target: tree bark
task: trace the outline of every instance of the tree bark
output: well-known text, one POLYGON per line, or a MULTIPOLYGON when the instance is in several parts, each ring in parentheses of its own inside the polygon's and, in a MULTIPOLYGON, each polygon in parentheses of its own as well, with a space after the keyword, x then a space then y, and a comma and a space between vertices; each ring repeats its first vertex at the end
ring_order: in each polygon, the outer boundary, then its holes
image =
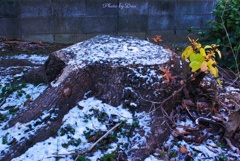
MULTIPOLYGON (((133 111, 149 111, 154 102, 159 102, 159 104, 171 95, 176 90, 180 88, 179 79, 172 80, 168 83, 164 83, 164 74, 160 70, 163 66, 167 68, 172 63, 170 60, 172 53, 148 42, 126 37, 99 36, 84 42, 79 43, 64 49, 55 52, 51 54, 45 64, 45 75, 49 83, 49 87, 33 102, 28 105, 27 111, 21 111, 16 117, 9 121, 9 124, 4 128, 10 128, 16 125, 30 126, 29 131, 35 133, 28 138, 24 137, 19 141, 12 144, 5 152, 1 160, 9 160, 19 156, 36 143, 45 140, 51 136, 56 136, 58 130, 62 124, 62 120, 65 114, 80 101, 86 97, 93 96, 111 105, 116 106, 121 104, 133 111), (128 55, 117 57, 114 54, 121 51, 123 53, 128 51, 128 55), (47 111, 51 114, 44 118, 43 115, 47 111), (100 53, 103 49, 103 55, 94 55, 94 53, 100 53), (90 57, 91 53, 94 56, 90 57), (83 55, 78 55, 80 53, 83 55)), ((163 141, 168 138, 170 131, 167 127, 167 122, 158 118, 164 116, 160 109, 152 113, 153 117, 150 125, 152 133, 148 138, 147 148, 144 152, 135 150, 130 152, 134 160, 139 157, 143 159, 152 152, 158 145, 157 140, 163 141)), ((166 102, 163 108, 167 111, 171 111, 174 106, 178 101, 179 95, 176 95, 166 102)))

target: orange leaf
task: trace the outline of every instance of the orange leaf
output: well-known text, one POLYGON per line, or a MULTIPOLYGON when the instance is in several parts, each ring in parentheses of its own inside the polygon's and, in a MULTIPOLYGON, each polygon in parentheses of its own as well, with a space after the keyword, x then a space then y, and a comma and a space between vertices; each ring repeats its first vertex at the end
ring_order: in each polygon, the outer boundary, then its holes
POLYGON ((157 39, 155 38, 153 38, 153 40, 156 44, 157 43, 157 39))
POLYGON ((206 72, 208 68, 207 66, 208 64, 205 60, 201 65, 201 70, 202 72, 206 72))
POLYGON ((184 81, 182 79, 180 82, 181 85, 184 85, 184 81))
POLYGON ((164 41, 161 39, 161 35, 156 35, 153 39, 153 41, 156 43, 164 41))
POLYGON ((166 83, 169 83, 169 80, 167 79, 163 81, 166 83))
POLYGON ((172 76, 170 72, 168 70, 166 73, 166 77, 167 79, 171 79, 172 76))
POLYGON ((197 108, 202 109, 204 107, 201 103, 197 103, 197 108))
POLYGON ((188 152, 186 145, 183 145, 179 150, 180 153, 185 154, 188 152))
POLYGON ((165 73, 167 72, 167 68, 166 70, 162 65, 161 67, 161 71, 165 73))

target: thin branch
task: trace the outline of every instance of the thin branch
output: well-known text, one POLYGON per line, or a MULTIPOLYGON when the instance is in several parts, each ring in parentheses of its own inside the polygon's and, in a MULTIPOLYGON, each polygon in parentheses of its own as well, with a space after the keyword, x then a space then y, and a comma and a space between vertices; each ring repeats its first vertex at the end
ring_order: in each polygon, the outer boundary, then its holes
POLYGON ((227 142, 227 143, 233 151, 237 153, 238 155, 240 153, 240 149, 234 146, 231 142, 229 138, 224 137, 224 138, 227 142))
MULTIPOLYGON (((227 2, 228 4, 229 0, 227 0, 225 4, 224 9, 222 13, 221 18, 222 23, 221 24, 223 27, 225 32, 230 46, 229 46, 233 54, 234 60, 235 58, 236 67, 238 75, 239 78, 240 76, 239 75, 240 73, 238 65, 238 62, 237 57, 238 53, 235 53, 230 39, 227 29, 225 25, 225 23, 223 17, 226 10, 227 2)), ((239 50, 239 47, 238 48, 239 50)))
POLYGON ((2 101, 1 103, 0 101, 0 106, 2 106, 6 101, 5 96, 2 101))
POLYGON ((77 148, 75 151, 78 155, 75 160, 76 161, 79 155, 83 154, 90 151, 102 140, 111 132, 116 128, 122 124, 122 122, 121 122, 117 124, 108 131, 94 143, 91 147, 84 151, 79 151, 77 148))
POLYGON ((86 153, 90 151, 101 141, 111 132, 123 123, 121 122, 117 124, 109 130, 101 137, 93 144, 92 145, 92 146, 82 151, 81 151, 77 149, 73 150, 73 152, 69 151, 71 153, 65 154, 61 154, 53 153, 53 157, 57 157, 57 158, 61 157, 60 158, 67 155, 77 154, 78 155, 75 159, 75 161, 77 160, 79 156, 86 153))

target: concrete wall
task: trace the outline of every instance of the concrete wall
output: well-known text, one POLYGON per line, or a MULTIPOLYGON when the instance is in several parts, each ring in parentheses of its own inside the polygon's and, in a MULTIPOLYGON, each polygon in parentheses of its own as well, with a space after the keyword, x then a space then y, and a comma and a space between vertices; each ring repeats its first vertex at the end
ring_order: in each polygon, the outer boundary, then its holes
POLYGON ((187 31, 188 28, 193 27, 200 29, 206 29, 206 21, 213 18, 211 12, 214 8, 215 0, 0 0, 0 37, 9 38, 15 38, 24 40, 63 43, 75 43, 89 38, 99 34, 125 35, 138 37, 142 39, 151 38, 156 34, 161 34, 165 42, 176 43, 186 39, 187 31))

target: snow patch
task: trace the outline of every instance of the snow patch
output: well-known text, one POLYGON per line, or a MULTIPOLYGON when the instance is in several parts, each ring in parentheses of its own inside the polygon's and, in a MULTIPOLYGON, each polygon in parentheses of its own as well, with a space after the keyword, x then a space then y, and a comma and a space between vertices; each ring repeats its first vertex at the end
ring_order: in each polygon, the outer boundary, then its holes
MULTIPOLYGON (((37 143, 32 147, 27 150, 23 155, 12 160, 13 161, 18 161, 25 160, 29 161, 35 160, 50 161, 54 161, 55 159, 53 156, 54 153, 63 154, 69 154, 71 150, 80 149, 87 149, 93 144, 88 142, 84 135, 84 131, 87 129, 91 129, 95 130, 98 129, 103 131, 107 130, 105 124, 100 122, 95 118, 93 117, 86 121, 86 116, 92 114, 92 109, 96 108, 97 109, 106 112, 109 116, 112 114, 118 115, 119 114, 122 119, 128 118, 127 121, 128 123, 132 123, 132 115, 127 109, 123 109, 122 106, 114 107, 107 104, 101 103, 103 102, 92 97, 85 100, 80 101, 77 106, 76 106, 69 111, 69 113, 64 116, 63 121, 64 123, 60 129, 68 126, 74 129, 75 133, 71 135, 72 138, 81 140, 81 143, 77 147, 69 146, 66 148, 61 147, 64 143, 68 143, 69 139, 66 135, 61 136, 59 130, 59 135, 55 138, 50 138, 42 142, 37 143)), ((96 161, 103 156, 102 152, 98 150, 91 156, 87 158, 92 161, 96 161)), ((123 136, 118 138, 118 144, 124 144, 128 143, 128 138, 123 136)), ((117 149, 117 143, 113 143, 109 145, 111 146, 106 153, 110 153, 117 149)), ((66 160, 73 161, 74 159, 70 157, 65 157, 64 159, 60 159, 60 161, 64 161, 66 160)), ((18 124, 13 128, 16 130, 17 126, 24 126, 18 124)), ((48 115, 44 111, 44 116, 48 115)), ((20 133, 15 131, 14 133, 20 133)), ((6 146, 3 147, 6 148, 6 146)))
POLYGON ((27 59, 27 60, 32 62, 33 63, 38 64, 42 64, 46 61, 48 57, 46 56, 39 55, 33 54, 29 55, 25 54, 19 54, 21 55, 10 56, 6 56, 7 59, 27 59))
POLYGON ((24 102, 27 101, 28 97, 27 99, 26 95, 29 95, 31 100, 35 100, 47 87, 46 85, 41 84, 37 86, 35 86, 31 84, 27 84, 26 87, 21 89, 24 94, 23 95, 19 95, 18 91, 16 91, 11 94, 10 94, 8 98, 6 98, 5 102, 0 108, 1 110, 5 110, 5 108, 9 107, 13 107, 21 109, 24 107, 24 102))
POLYGON ((106 61, 120 65, 125 66, 125 65, 134 64, 152 65, 155 64, 162 64, 168 61, 171 54, 170 52, 159 46, 146 41, 130 37, 116 37, 105 35, 101 35, 86 41, 78 43, 74 45, 64 49, 62 53, 75 53, 75 58, 69 61, 68 64, 75 65, 79 65, 79 67, 83 67, 83 64, 88 64, 102 61, 106 61))

